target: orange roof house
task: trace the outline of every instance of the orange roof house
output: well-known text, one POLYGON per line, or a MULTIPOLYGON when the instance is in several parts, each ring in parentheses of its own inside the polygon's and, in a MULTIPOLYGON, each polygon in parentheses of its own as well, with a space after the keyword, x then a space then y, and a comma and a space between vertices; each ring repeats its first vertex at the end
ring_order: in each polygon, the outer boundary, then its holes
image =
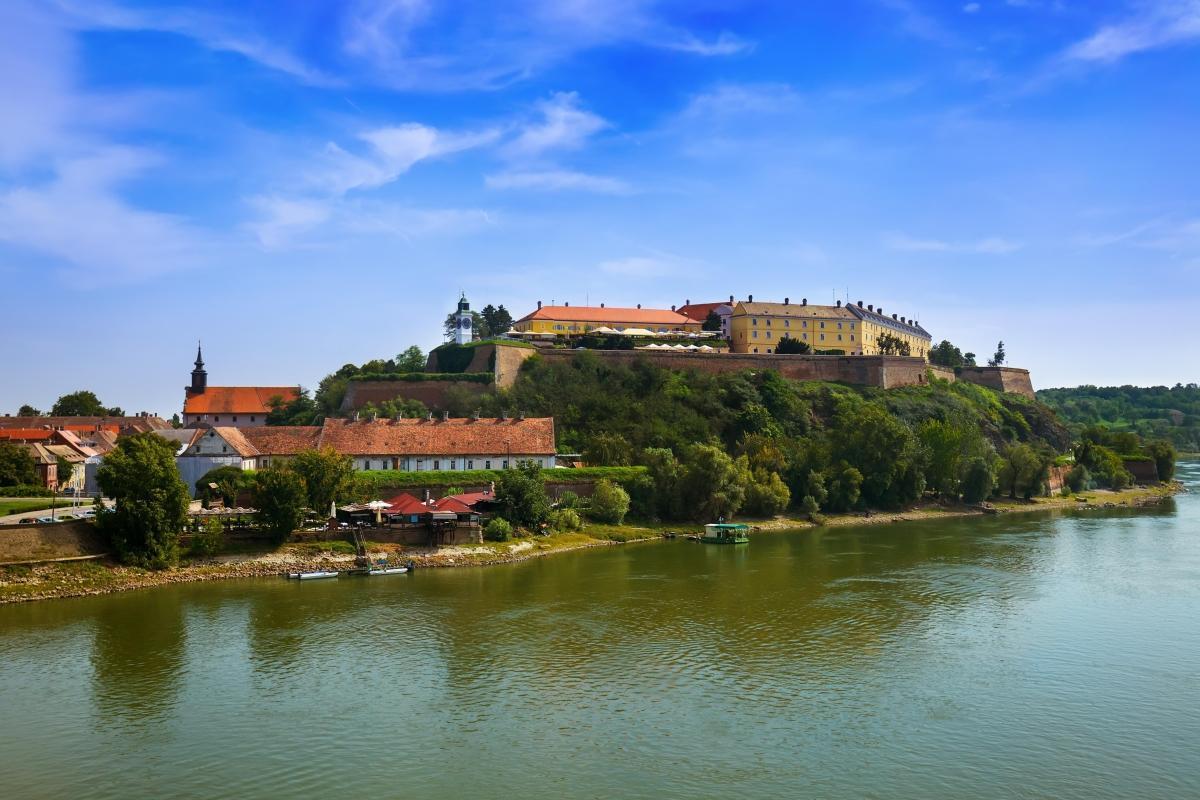
POLYGON ((300 394, 300 386, 280 386, 224 387, 207 385, 207 376, 199 347, 190 385, 185 388, 185 401, 183 411, 183 424, 187 426, 204 425, 229 426, 241 428, 264 425, 273 400, 278 399, 285 403, 295 400, 300 394))

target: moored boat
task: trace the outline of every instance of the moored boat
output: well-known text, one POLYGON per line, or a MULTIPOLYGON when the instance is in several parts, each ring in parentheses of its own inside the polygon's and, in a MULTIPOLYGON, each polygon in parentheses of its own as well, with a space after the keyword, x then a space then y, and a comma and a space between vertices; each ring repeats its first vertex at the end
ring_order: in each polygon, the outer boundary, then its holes
POLYGON ((330 578, 336 578, 340 574, 336 571, 314 571, 310 572, 304 572, 288 573, 287 577, 290 579, 307 580, 330 578))
POLYGON ((403 574, 409 571, 407 567, 384 567, 371 569, 367 572, 371 576, 388 575, 403 574))
POLYGON ((701 542, 715 544, 740 544, 749 542, 748 530, 750 529, 748 525, 737 523, 711 523, 705 525, 703 535, 699 538, 701 542))

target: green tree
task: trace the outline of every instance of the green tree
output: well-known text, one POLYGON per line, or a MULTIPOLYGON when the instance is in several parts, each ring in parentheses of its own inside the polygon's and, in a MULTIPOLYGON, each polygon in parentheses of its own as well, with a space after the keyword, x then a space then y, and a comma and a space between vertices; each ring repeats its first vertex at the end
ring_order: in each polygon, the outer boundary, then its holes
POLYGON ((963 500, 968 503, 979 503, 990 497, 995 485, 995 476, 986 459, 982 457, 977 457, 968 462, 961 487, 963 500))
POLYGON ((122 561, 153 569, 162 569, 175 563, 178 553, 178 538, 186 522, 189 499, 188 492, 175 464, 175 444, 153 433, 141 433, 123 438, 105 458, 97 472, 97 482, 104 495, 115 500, 114 509, 100 512, 96 520, 100 531, 106 535, 122 561))
POLYGON ((285 402, 283 398, 277 395, 268 399, 267 404, 270 410, 265 421, 268 426, 303 426, 320 424, 324 416, 318 403, 310 397, 308 390, 302 388, 293 400, 285 402))
POLYGON ((540 473, 540 467, 534 462, 520 462, 515 469, 504 470, 496 483, 495 500, 500 508, 500 515, 514 525, 533 530, 549 517, 550 505, 540 473))
POLYGON ((746 491, 746 481, 743 471, 725 451, 714 445, 696 445, 689 451, 684 469, 684 478, 682 482, 684 506, 696 521, 709 522, 721 518, 730 519, 743 507, 746 491))
POLYGON ((59 397, 53 406, 50 413, 51 416, 123 416, 124 412, 120 407, 105 408, 93 392, 86 390, 80 390, 59 397))
POLYGON ((1159 479, 1163 481, 1170 481, 1174 478, 1177 455, 1175 447, 1168 441, 1160 440, 1146 444, 1145 450, 1155 461, 1159 479))
POLYGON ((1091 476, 1086 465, 1076 463, 1068 472, 1065 477, 1065 483, 1072 492, 1077 493, 1084 491, 1089 488, 1091 476))
POLYGON ((289 467, 273 467, 258 472, 255 481, 254 502, 257 509, 259 524, 271 534, 273 540, 278 544, 285 542, 290 535, 301 526, 304 518, 304 508, 307 501, 307 490, 304 480, 289 467))
POLYGON ((684 518, 682 490, 684 477, 683 467, 672 450, 665 448, 646 448, 639 459, 647 469, 648 475, 641 484, 634 487, 633 506, 639 514, 648 518, 673 520, 684 518))
POLYGON ((745 513, 762 517, 773 517, 783 512, 791 502, 790 490, 777 473, 759 469, 751 472, 752 480, 747 484, 744 506, 745 513))
POLYGON ((198 479, 195 483, 196 495, 206 506, 216 499, 222 499, 227 506, 237 505, 239 491, 252 487, 252 478, 239 467, 231 466, 224 466, 211 469, 198 479))
POLYGON ((864 479, 861 471, 842 460, 838 465, 833 468, 828 484, 828 498, 825 506, 831 511, 847 511, 858 505, 861 495, 861 489, 864 479))
POLYGON ((702 324, 702 331, 718 332, 722 330, 722 323, 720 315, 714 310, 710 310, 702 324))
POLYGON ((584 461, 591 466, 629 466, 632 462, 632 449, 626 438, 614 433, 599 433, 589 438, 582 451, 584 461))
POLYGON ((37 417, 42 416, 42 412, 31 405, 25 404, 18 409, 17 416, 22 417, 37 417))
POLYGON ((906 341, 894 335, 885 333, 879 336, 876 343, 880 354, 891 355, 907 356, 911 355, 911 347, 906 341))
POLYGON ((861 491, 863 500, 869 505, 890 508, 900 507, 918 499, 924 487, 917 439, 907 425, 876 402, 842 403, 837 412, 835 457, 857 468, 863 477, 861 491))
POLYGON ((512 328, 513 322, 511 315, 503 305, 496 307, 489 304, 483 308, 481 313, 482 321, 480 332, 483 338, 490 338, 502 336, 512 328))
POLYGON ((1027 444, 1018 443, 1011 446, 1003 453, 998 478, 998 485, 1014 499, 1019 495, 1027 500, 1040 491, 1045 482, 1048 472, 1050 460, 1037 452, 1034 448, 1027 444))
POLYGON ((964 356, 960 349, 947 340, 943 340, 929 350, 929 359, 930 363, 951 368, 956 368, 964 366, 964 356))
POLYGON ((976 354, 972 352, 965 352, 963 355, 963 367, 976 367, 977 365, 976 354))
POLYGON ((288 465, 303 481, 306 489, 309 508, 321 515, 327 515, 332 504, 343 492, 349 492, 352 481, 353 473, 350 459, 337 453, 331 446, 318 450, 310 450, 299 453, 288 465))
POLYGON ((200 557, 210 557, 219 552, 224 536, 224 527, 221 521, 215 518, 208 518, 200 525, 199 530, 192 536, 190 551, 192 555, 200 557))
POLYGON ((484 528, 483 534, 483 538, 489 541, 505 542, 511 539, 513 532, 512 526, 506 519, 499 517, 495 517, 487 522, 484 528))
POLYGON ((959 420, 925 420, 918 429, 918 436, 926 458, 925 467, 926 484, 931 490, 944 497, 957 498, 962 492, 962 482, 972 459, 986 455, 988 447, 978 427, 959 420))
POLYGON ((63 456, 60 455, 56 457, 56 469, 57 481, 59 492, 66 488, 71 482, 74 473, 75 465, 63 456))
POLYGON ((39 482, 36 463, 26 447, 5 441, 0 441, 0 486, 32 485, 39 482))
POLYGON ((812 347, 807 343, 790 337, 785 335, 778 343, 775 349, 776 354, 808 354, 812 352, 812 347))
POLYGON ((395 361, 397 371, 403 373, 410 373, 423 372, 426 364, 426 356, 418 346, 412 345, 396 357, 395 361))
POLYGON ((999 341, 993 357, 988 361, 988 366, 995 367, 1005 365, 1006 357, 1005 347, 1003 341, 999 341))
POLYGON ((601 479, 595 484, 589 505, 588 515, 597 522, 620 525, 630 509, 630 496, 622 487, 608 479, 601 479))

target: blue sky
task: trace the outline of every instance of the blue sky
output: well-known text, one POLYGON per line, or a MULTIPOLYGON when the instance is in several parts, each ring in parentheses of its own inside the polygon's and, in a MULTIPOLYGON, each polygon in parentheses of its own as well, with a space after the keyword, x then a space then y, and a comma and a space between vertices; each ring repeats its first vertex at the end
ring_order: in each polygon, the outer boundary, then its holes
POLYGON ((5 301, 0 319, 0 412, 28 402, 45 409, 63 392, 92 387, 106 403, 169 415, 179 408, 197 338, 203 340, 212 384, 312 385, 339 365, 440 343, 440 323, 463 289, 475 305, 504 303, 517 317, 541 301, 661 306, 726 297, 860 299, 918 319, 935 335, 985 355, 1003 338, 1013 363, 1032 368, 1035 385, 1189 382, 1200 378, 1188 327, 1200 295, 1200 0, 853 0, 794 2, 583 0, 438 3, 434 0, 160 3, 123 0, 7 0, 0 9, 0 268, 5 301))

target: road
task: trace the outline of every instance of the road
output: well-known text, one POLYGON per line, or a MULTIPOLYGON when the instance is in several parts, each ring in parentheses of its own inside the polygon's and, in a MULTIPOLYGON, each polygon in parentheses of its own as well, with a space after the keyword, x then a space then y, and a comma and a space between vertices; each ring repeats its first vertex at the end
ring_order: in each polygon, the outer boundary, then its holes
MULTIPOLYGON (((43 510, 23 512, 6 516, 0 516, 0 525, 17 524, 22 518, 35 518, 52 515, 51 509, 43 509, 43 510)), ((92 507, 90 503, 72 507, 70 498, 59 498, 57 507, 53 513, 57 517, 63 514, 77 514, 88 508, 92 507)), ((3 498, 7 500, 18 499, 43 500, 47 498, 3 498)))

